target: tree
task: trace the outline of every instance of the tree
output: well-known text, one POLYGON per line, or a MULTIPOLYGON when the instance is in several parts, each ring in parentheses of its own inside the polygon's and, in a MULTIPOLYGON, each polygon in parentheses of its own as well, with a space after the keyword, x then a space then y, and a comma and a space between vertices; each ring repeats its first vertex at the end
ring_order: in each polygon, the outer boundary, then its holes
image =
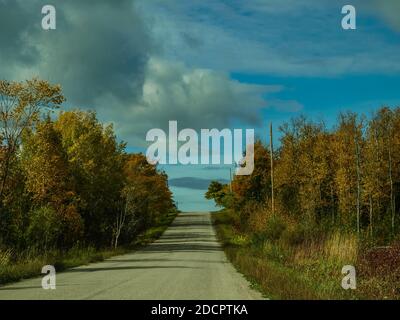
POLYGON ((156 165, 150 164, 147 161, 146 157, 142 154, 131 154, 127 156, 124 168, 126 183, 124 190, 125 198, 129 195, 134 198, 131 200, 135 205, 135 218, 137 227, 144 227, 153 223, 164 214, 170 212, 173 207, 172 194, 168 187, 168 176, 163 172, 158 170, 156 165))
POLYGON ((83 228, 82 220, 77 210, 76 204, 78 199, 72 180, 66 153, 62 146, 61 137, 60 133, 56 130, 52 121, 48 118, 43 121, 37 123, 35 131, 28 131, 23 135, 22 143, 21 162, 25 177, 25 186, 32 198, 32 208, 51 207, 55 210, 58 220, 62 222, 59 244, 63 246, 67 246, 72 245, 75 241, 81 237, 83 228))
POLYGON ((363 121, 359 119, 357 115, 353 113, 339 114, 339 125, 335 133, 334 149, 336 156, 335 160, 337 169, 335 173, 335 183, 337 187, 337 193, 340 215, 343 223, 351 223, 355 217, 357 232, 360 228, 361 211, 360 204, 361 195, 360 185, 362 177, 360 170, 363 153, 363 121), (355 215, 353 216, 354 211, 355 215))
POLYGON ((78 208, 84 221, 85 231, 88 241, 96 244, 109 243, 114 221, 113 213, 118 210, 117 205, 124 182, 124 174, 123 170, 125 155, 125 144, 116 141, 112 126, 104 126, 98 122, 95 112, 85 112, 76 110, 74 111, 62 112, 54 124, 55 129, 60 133, 63 147, 66 152, 67 158, 70 168, 70 172, 76 192, 79 197, 78 208))
POLYGON ((271 179, 270 154, 267 148, 260 141, 256 141, 254 145, 254 169, 251 175, 245 176, 235 176, 232 183, 232 188, 236 202, 239 207, 243 205, 250 200, 254 200, 261 203, 270 201, 271 193, 271 179))
POLYGON ((333 178, 332 157, 330 145, 332 145, 332 135, 326 132, 325 127, 323 123, 314 123, 303 117, 291 120, 291 123, 284 124, 280 129, 282 133, 281 144, 279 155, 278 165, 276 170, 278 195, 285 212, 290 215, 297 217, 306 217, 310 223, 315 222, 320 218, 324 217, 326 213, 332 213, 333 197, 333 187, 332 182, 333 178))
POLYGON ((224 206, 225 204, 225 198, 227 194, 226 191, 225 185, 217 181, 212 181, 209 186, 207 191, 205 195, 205 198, 209 200, 214 200, 217 206, 224 206))
POLYGON ((41 112, 46 109, 51 110, 57 108, 65 100, 61 92, 61 87, 58 85, 51 85, 46 81, 35 79, 22 82, 11 82, 3 80, 0 81, 0 135, 2 139, 2 147, 3 159, 1 163, 0 192, 0 199, 2 199, 4 194, 13 158, 18 148, 23 132, 39 121, 41 112))
POLYGON ((392 235, 395 233, 396 211, 396 197, 399 191, 398 187, 400 178, 399 171, 395 169, 400 166, 400 136, 399 132, 400 126, 399 109, 392 110, 384 106, 376 112, 370 121, 366 136, 366 154, 364 167, 366 172, 363 182, 366 194, 364 201, 368 203, 369 209, 369 223, 370 233, 374 229, 373 224, 380 229, 381 235, 385 233, 385 225, 389 224, 392 235))
POLYGON ((36 130, 27 132, 23 138, 21 157, 22 163, 26 178, 26 190, 31 193, 34 204, 39 205, 44 205, 48 203, 53 203, 59 206, 65 199, 68 195, 72 197, 74 193, 68 165, 67 156, 62 146, 61 135, 55 129, 49 117, 46 120, 37 124, 36 130))
POLYGON ((51 248, 55 248, 57 245, 57 240, 60 235, 62 231, 61 226, 61 221, 58 216, 54 208, 48 206, 44 206, 33 210, 30 214, 30 220, 29 226, 27 232, 28 238, 31 245, 35 245, 39 248, 44 250, 44 252, 51 248))

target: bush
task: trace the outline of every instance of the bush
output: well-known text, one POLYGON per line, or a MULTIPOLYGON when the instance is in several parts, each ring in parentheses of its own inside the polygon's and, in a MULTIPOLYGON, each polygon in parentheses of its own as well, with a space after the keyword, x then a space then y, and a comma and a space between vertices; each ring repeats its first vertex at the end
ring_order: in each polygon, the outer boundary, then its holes
POLYGON ((266 213, 262 206, 256 201, 252 200, 246 203, 239 211, 235 211, 239 213, 239 217, 238 221, 241 231, 247 231, 251 233, 264 231, 266 223, 266 213))
POLYGON ((230 241, 231 243, 232 244, 236 246, 245 246, 247 245, 249 241, 248 242, 248 237, 244 235, 238 234, 237 234, 233 236, 230 241))
POLYGON ((300 245, 306 242, 311 242, 316 239, 320 239, 323 238, 323 234, 318 226, 313 223, 299 222, 301 223, 295 223, 291 225, 283 231, 281 239, 285 244, 292 245, 300 245))
POLYGON ((302 228, 296 226, 288 228, 283 232, 282 237, 282 241, 286 244, 291 245, 289 246, 294 246, 302 244, 305 240, 305 235, 302 228))
POLYGON ((254 246, 259 247, 263 247, 266 242, 271 241, 279 241, 285 229, 287 228, 286 223, 282 218, 278 216, 268 217, 264 230, 257 232, 253 232, 251 241, 254 246))
POLYGON ((59 247, 64 249, 73 247, 76 243, 78 241, 83 237, 83 233, 84 227, 83 220, 80 215, 76 206, 72 204, 60 208, 60 213, 59 215, 61 220, 60 223, 60 234, 58 246, 59 247))
POLYGON ((31 244, 46 251, 53 246, 54 248, 60 234, 61 226, 61 222, 55 211, 52 207, 48 206, 44 206, 34 210, 30 212, 30 223, 28 228, 27 237, 31 244))
POLYGON ((281 217, 276 215, 269 218, 266 225, 265 234, 268 239, 273 241, 278 240, 280 239, 283 233, 286 229, 287 227, 286 223, 281 217))

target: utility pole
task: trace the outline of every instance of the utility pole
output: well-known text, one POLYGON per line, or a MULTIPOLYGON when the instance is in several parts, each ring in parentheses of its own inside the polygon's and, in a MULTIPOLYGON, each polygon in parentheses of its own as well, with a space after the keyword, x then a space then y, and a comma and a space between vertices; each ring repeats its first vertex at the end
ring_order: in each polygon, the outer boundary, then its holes
POLYGON ((271 171, 271 203, 272 215, 275 215, 275 211, 274 194, 274 161, 273 156, 274 152, 273 145, 273 134, 272 121, 270 124, 270 153, 271 171))
POLYGON ((230 172, 230 193, 232 193, 232 168, 231 167, 229 168, 230 172))

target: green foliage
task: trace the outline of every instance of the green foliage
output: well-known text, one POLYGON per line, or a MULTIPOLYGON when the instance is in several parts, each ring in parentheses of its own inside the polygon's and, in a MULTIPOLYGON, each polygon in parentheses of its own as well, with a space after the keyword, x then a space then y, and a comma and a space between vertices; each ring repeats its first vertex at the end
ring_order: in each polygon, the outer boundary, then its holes
MULTIPOLYGON (((349 112, 340 114, 336 126, 331 130, 327 130, 323 122, 313 122, 301 116, 281 126, 281 146, 274 155, 275 170, 274 175, 275 213, 291 222, 292 227, 284 233, 289 243, 296 243, 307 240, 323 231, 339 230, 356 233, 363 238, 372 238, 382 245, 389 244, 398 236, 400 229, 400 215, 396 200, 400 197, 400 175, 397 169, 400 165, 400 108, 391 109, 383 106, 368 121, 365 116, 349 112)), ((258 140, 254 145, 255 153, 255 169, 250 176, 235 176, 232 183, 232 193, 226 193, 223 185, 213 182, 205 197, 215 199, 217 204, 226 208, 234 208, 240 218, 240 229, 256 233, 260 237, 277 238, 280 232, 278 226, 269 226, 274 221, 269 218, 271 203, 270 151, 258 140)))
POLYGON ((236 239, 246 239, 253 234, 248 231, 239 233, 234 224, 236 213, 232 210, 223 210, 212 215, 213 222, 216 228, 218 238, 223 243, 226 254, 235 267, 247 277, 249 281, 269 299, 395 299, 399 299, 398 284, 397 280, 400 272, 398 260, 400 247, 383 247, 372 250, 364 248, 357 249, 358 239, 350 234, 342 233, 336 233, 329 235, 318 234, 321 231, 313 232, 304 224, 296 229, 288 222, 270 222, 275 226, 283 223, 287 225, 279 240, 271 240, 265 236, 256 241, 250 241, 232 245, 236 239), (340 285, 342 279, 341 268, 347 264, 355 265, 357 269, 357 290, 343 290, 340 285), (288 244, 287 237, 287 232, 291 232, 292 236, 300 235, 300 239, 288 244), (357 258, 359 252, 362 252, 361 259, 357 258))
POLYGON ((255 143, 255 169, 250 176, 235 176, 232 183, 232 191, 229 195, 229 206, 225 205, 228 195, 222 192, 222 186, 214 184, 210 185, 208 196, 227 209, 215 218, 219 235, 226 245, 226 251, 234 263, 257 282, 264 290, 285 298, 343 298, 384 297, 399 298, 398 283, 399 273, 397 257, 400 234, 400 212, 397 201, 400 194, 400 108, 382 107, 368 119, 364 116, 349 112, 340 114, 336 125, 329 131, 322 122, 313 122, 302 116, 281 126, 280 148, 272 155, 274 160, 274 212, 272 212, 270 150, 259 141, 255 143), (357 294, 339 292, 340 270, 346 264, 354 265, 363 272, 357 277, 357 294), (373 254, 371 259, 363 258, 364 252, 387 247, 385 255, 373 254), (252 240, 242 246, 230 245, 242 236, 252 240), (383 265, 373 265, 378 261, 384 261, 383 265), (225 217, 228 210, 231 218, 225 217))
POLYGON ((112 246, 132 244, 141 232, 156 225, 175 209, 166 174, 153 165, 148 164, 144 155, 140 154, 127 155, 125 151, 125 143, 118 142, 112 126, 100 124, 95 113, 76 110, 61 112, 57 116, 42 112, 57 109, 64 100, 59 86, 54 86, 44 81, 35 79, 20 83, 0 81, 0 91, 2 116, 0 120, 0 138, 2 143, 0 149, 0 244, 2 252, 12 252, 11 260, 18 260, 19 253, 35 249, 37 255, 53 250, 65 252, 82 244, 96 249, 112 246))
POLYGON ((281 217, 277 216, 271 216, 267 221, 267 223, 265 229, 265 236, 270 240, 279 240, 285 230, 287 228, 285 223, 281 217))
POLYGON ((252 244, 259 247, 263 246, 267 241, 276 241, 280 239, 287 227, 284 221, 279 217, 275 216, 269 218, 263 230, 252 232, 248 232, 251 234, 252 244))
POLYGON ((209 186, 208 190, 205 195, 205 198, 210 200, 214 200, 217 206, 223 207, 228 207, 230 199, 228 199, 229 195, 227 188, 228 186, 221 183, 217 181, 212 181, 209 186))
POLYGON ((29 215, 30 217, 29 226, 27 231, 27 235, 29 242, 32 246, 45 250, 56 247, 57 241, 60 234, 61 228, 61 222, 55 211, 52 207, 46 206, 36 209, 32 210, 29 215))
POLYGON ((70 169, 70 173, 79 201, 79 208, 84 224, 86 237, 91 243, 104 244, 110 240, 111 227, 114 221, 113 216, 108 213, 118 211, 116 204, 120 198, 124 182, 123 166, 124 162, 124 145, 117 143, 111 126, 104 127, 97 119, 94 112, 71 111, 61 113, 54 125, 61 135, 63 148, 66 152, 70 169))

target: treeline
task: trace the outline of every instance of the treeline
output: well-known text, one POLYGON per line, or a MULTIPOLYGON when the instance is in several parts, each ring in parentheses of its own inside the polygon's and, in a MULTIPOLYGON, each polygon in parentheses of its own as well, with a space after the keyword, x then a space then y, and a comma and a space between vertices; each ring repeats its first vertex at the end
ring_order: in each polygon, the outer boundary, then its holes
POLYGON ((378 243, 385 243, 399 236, 400 162, 400 108, 394 109, 383 107, 370 117, 349 112, 340 114, 336 125, 332 130, 328 130, 323 122, 314 122, 303 117, 295 119, 279 128, 281 135, 279 148, 273 153, 274 167, 274 188, 275 212, 271 213, 271 155, 269 147, 258 141, 255 145, 255 169, 251 176, 234 176, 231 193, 229 185, 222 185, 217 182, 211 184, 206 195, 207 199, 214 199, 218 205, 233 209, 238 214, 240 227, 256 231, 265 229, 267 219, 272 215, 285 217, 299 226, 310 231, 323 228, 327 230, 332 229, 353 232, 378 243))
POLYGON ((53 249, 66 250, 76 245, 82 245, 98 247, 115 247, 120 243, 129 244, 139 232, 150 226, 175 208, 165 173, 161 172, 153 165, 148 164, 143 154, 126 154, 125 144, 117 142, 112 125, 106 126, 98 121, 94 112, 86 112, 77 110, 61 112, 57 115, 51 112, 60 107, 65 99, 59 86, 52 85, 45 81, 35 79, 24 82, 0 81, 0 137, 1 141, 0 158, 0 248, 11 248, 17 252, 34 246, 42 251, 53 249))

